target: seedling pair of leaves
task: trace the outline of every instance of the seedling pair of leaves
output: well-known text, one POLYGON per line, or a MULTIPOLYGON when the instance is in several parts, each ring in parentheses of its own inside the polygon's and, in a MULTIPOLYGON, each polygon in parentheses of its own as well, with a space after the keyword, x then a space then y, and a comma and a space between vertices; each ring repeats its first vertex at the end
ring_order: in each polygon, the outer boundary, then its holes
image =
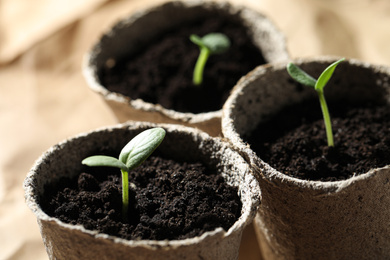
POLYGON ((125 222, 128 218, 129 194, 129 186, 128 173, 143 163, 161 143, 165 136, 165 130, 161 128, 153 128, 144 131, 137 135, 124 146, 119 155, 118 159, 114 157, 102 155, 91 156, 86 158, 82 161, 82 164, 90 166, 102 166, 115 167, 121 169, 122 179, 122 217, 125 222))
POLYGON ((202 37, 192 34, 189 39, 199 47, 200 51, 194 70, 193 75, 193 85, 201 85, 203 81, 203 75, 206 64, 209 57, 213 54, 220 54, 226 52, 229 48, 231 44, 229 38, 225 35, 221 33, 211 33, 202 37))
POLYGON ((335 69, 338 64, 345 60, 344 57, 328 66, 321 74, 317 80, 298 67, 292 63, 287 64, 287 70, 291 77, 298 82, 304 85, 314 88, 318 95, 323 116, 327 138, 328 146, 334 147, 333 133, 332 128, 331 121, 327 104, 325 99, 324 92, 324 88, 330 79, 333 74, 335 69))

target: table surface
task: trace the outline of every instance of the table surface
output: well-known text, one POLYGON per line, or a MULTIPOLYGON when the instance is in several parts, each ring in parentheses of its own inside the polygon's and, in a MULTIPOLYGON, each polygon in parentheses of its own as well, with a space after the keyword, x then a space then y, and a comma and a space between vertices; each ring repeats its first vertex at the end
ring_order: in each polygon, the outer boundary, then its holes
MULTIPOLYGON (((82 1, 38 0, 34 1, 12 0, 2 0, 0 11, 0 148, 0 259, 33 259, 47 259, 35 217, 25 205, 22 184, 25 177, 35 160, 52 145, 70 136, 100 127, 117 123, 116 118, 100 97, 89 90, 81 72, 81 66, 83 55, 103 31, 116 20, 139 9, 163 2, 162 0, 88 0, 82 1)), ((288 49, 292 57, 311 57, 321 55, 332 55, 354 58, 376 64, 390 65, 390 49, 388 45, 390 37, 390 2, 386 0, 334 0, 330 1, 312 0, 296 0, 292 1, 274 0, 231 0, 231 2, 249 6, 264 13, 273 20, 286 36, 288 49)), ((250 227, 244 233, 240 259, 261 259, 253 231, 250 227)))

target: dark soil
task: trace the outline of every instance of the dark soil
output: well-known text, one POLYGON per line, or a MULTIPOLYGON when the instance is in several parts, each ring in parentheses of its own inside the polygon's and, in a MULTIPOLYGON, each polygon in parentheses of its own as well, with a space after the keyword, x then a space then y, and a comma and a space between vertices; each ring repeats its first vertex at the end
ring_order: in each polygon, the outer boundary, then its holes
POLYGON ((302 179, 328 181, 342 180, 357 175, 365 173, 371 169, 385 166, 390 164, 390 107, 385 105, 368 105, 364 107, 355 107, 344 104, 329 104, 333 129, 335 147, 328 147, 324 125, 318 100, 288 107, 271 120, 258 126, 248 139, 248 142, 259 157, 274 168, 287 175, 302 179))
POLYGON ((266 63, 260 51, 255 47, 250 38, 245 27, 239 22, 230 17, 215 16, 204 20, 182 25, 177 29, 168 32, 134 56, 125 57, 121 60, 116 60, 114 66, 107 66, 99 72, 99 77, 103 85, 111 91, 120 93, 133 99, 140 99, 155 104, 159 104, 166 108, 182 112, 188 112, 197 113, 215 111, 221 109, 231 90, 239 79, 257 66, 266 63), (188 39, 191 34, 202 36, 212 32, 221 32, 227 35, 231 41, 231 46, 228 51, 223 54, 211 56, 206 65, 202 86, 194 86, 192 82, 193 71, 199 52, 199 47, 188 39))
POLYGON ((41 202, 43 210, 48 214, 70 224, 80 224, 89 229, 130 240, 141 239, 149 240, 182 239, 200 235, 206 231, 211 231, 218 227, 228 230, 241 214, 241 201, 237 194, 237 188, 228 186, 222 177, 207 169, 201 163, 180 163, 154 156, 147 159, 144 163, 129 174, 129 179, 132 184, 130 190, 129 220, 123 221, 122 217, 121 190, 121 180, 120 171, 114 168, 87 167, 88 173, 81 173, 78 178, 61 180, 57 187, 47 187, 41 202))

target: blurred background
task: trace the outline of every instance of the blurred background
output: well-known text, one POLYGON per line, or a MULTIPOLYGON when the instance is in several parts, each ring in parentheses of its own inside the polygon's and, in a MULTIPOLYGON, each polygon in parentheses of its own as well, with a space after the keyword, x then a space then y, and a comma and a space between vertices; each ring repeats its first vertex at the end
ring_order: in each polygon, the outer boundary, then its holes
MULTIPOLYGON (((58 142, 73 135, 107 125, 116 124, 116 119, 100 97, 88 89, 81 72, 82 57, 87 50, 107 28, 118 19, 137 10, 163 2, 163 0, 64 0, 0 0, 0 181, 0 259, 47 259, 35 217, 24 203, 23 181, 34 161, 48 148, 58 142)), ((357 59, 375 64, 390 65, 390 1, 386 0, 229 0, 231 2, 249 6, 267 15, 286 36, 288 50, 292 58, 299 57, 311 57, 321 55, 334 55, 357 59)), ((251 259, 250 252, 247 259, 251 259)))

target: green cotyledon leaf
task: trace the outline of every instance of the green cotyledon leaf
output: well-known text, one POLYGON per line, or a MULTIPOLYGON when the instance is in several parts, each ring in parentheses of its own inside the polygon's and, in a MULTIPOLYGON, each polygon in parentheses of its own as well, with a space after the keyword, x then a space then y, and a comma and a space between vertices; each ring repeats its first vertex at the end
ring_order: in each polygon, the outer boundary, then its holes
POLYGON ((119 160, 126 165, 126 166, 130 171, 138 166, 150 156, 156 148, 160 145, 164 138, 166 131, 162 128, 153 128, 144 131, 139 134, 132 139, 122 150, 119 156, 119 160))
POLYGON ((317 80, 317 81, 314 87, 316 91, 320 90, 321 92, 333 74, 335 69, 338 64, 345 60, 345 58, 342 58, 328 66, 321 74, 317 80))
POLYGON ((315 79, 304 71, 292 63, 288 63, 287 67, 287 71, 292 78, 298 82, 304 85, 309 86, 314 88, 316 84, 316 79, 315 79))
POLYGON ((116 158, 109 156, 99 155, 95 155, 97 156, 92 156, 85 158, 82 162, 82 164, 89 166, 101 166, 114 167, 119 168, 123 170, 128 171, 128 167, 122 162, 116 158))

